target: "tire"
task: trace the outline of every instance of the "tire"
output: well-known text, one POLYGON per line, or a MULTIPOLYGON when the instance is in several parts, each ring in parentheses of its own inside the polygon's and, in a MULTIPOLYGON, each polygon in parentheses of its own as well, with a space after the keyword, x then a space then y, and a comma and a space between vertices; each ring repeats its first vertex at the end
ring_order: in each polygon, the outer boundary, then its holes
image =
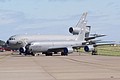
POLYGON ((62 56, 68 56, 68 53, 66 53, 62 52, 61 55, 62 56))
POLYGON ((45 55, 48 56, 52 56, 53 54, 49 52, 46 52, 45 55))
POLYGON ((95 50, 93 50, 92 53, 92 55, 97 55, 97 51, 95 50))
POLYGON ((32 51, 31 54, 32 56, 36 56, 35 55, 32 51))

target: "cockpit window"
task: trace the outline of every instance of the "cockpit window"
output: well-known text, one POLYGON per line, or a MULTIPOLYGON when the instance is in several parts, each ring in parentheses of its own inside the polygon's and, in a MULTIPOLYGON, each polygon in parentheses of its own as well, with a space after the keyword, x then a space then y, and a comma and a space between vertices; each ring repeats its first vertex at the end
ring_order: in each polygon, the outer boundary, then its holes
POLYGON ((9 40, 15 40, 15 38, 9 38, 9 40))
POLYGON ((27 44, 28 46, 32 44, 29 44, 31 43, 27 44))

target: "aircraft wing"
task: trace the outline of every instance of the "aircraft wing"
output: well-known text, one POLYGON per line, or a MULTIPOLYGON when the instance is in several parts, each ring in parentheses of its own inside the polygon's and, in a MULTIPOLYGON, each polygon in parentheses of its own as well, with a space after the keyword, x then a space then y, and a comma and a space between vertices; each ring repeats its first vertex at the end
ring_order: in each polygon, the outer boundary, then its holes
POLYGON ((87 41, 93 39, 100 37, 107 36, 105 35, 93 35, 95 36, 86 37, 85 40, 87 41))
POLYGON ((111 43, 105 42, 101 43, 103 42, 101 42, 99 43, 94 44, 95 47, 99 46, 108 45, 114 45, 116 43, 112 43, 110 42, 111 43))
POLYGON ((90 40, 92 41, 87 41, 86 45, 93 45, 94 47, 106 45, 114 45, 115 43, 115 41, 108 41, 96 40, 90 40))
POLYGON ((49 47, 48 51, 49 50, 61 49, 66 48, 66 46, 51 46, 53 47, 49 47))
POLYGON ((68 46, 52 46, 54 47, 49 47, 48 52, 64 52, 62 51, 67 50, 67 52, 71 52, 69 51, 73 52, 73 47, 71 46, 66 47, 68 46))
POLYGON ((85 46, 87 42, 85 40, 84 43, 83 41, 81 45, 77 44, 72 45, 68 46, 52 46, 48 48, 48 51, 52 52, 56 51, 57 52, 61 52, 63 50, 67 49, 69 51, 67 52, 72 51, 74 50, 72 49, 77 49, 85 46))

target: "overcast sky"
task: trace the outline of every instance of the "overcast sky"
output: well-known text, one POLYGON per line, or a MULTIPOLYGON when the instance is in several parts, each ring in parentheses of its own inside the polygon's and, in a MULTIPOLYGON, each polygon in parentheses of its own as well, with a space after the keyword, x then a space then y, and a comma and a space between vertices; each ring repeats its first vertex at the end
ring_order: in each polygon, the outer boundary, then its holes
POLYGON ((70 35, 70 32, 69 34, 68 30, 70 26, 75 26, 80 18, 83 12, 88 12, 88 18, 87 16, 88 21, 88 25, 91 25, 92 27, 91 33, 96 33, 109 35, 103 39, 111 40, 115 40, 119 41, 120 39, 120 0, 0 0, 0 39, 2 40, 6 40, 11 36, 15 34, 26 34, 24 33, 31 34, 57 34, 70 35))

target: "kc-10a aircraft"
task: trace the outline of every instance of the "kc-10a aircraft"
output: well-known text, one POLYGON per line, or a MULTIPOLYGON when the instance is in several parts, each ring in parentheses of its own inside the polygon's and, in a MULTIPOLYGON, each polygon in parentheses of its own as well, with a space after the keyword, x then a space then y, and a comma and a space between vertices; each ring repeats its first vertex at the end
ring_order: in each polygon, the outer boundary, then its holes
MULTIPOLYGON (((90 29, 91 27, 90 26, 86 26, 85 23, 86 23, 86 19, 87 13, 88 12, 84 13, 83 14, 79 21, 75 27, 71 27, 69 28, 69 32, 73 34, 74 35, 42 35, 38 34, 32 35, 25 34, 21 35, 14 35, 9 38, 6 43, 12 50, 18 50, 21 52, 19 53, 24 53, 26 52, 26 48, 25 47, 28 43, 32 42, 43 41, 63 41, 68 40, 66 41, 71 41, 76 39, 76 37, 78 37, 80 30, 81 32, 81 27, 83 27, 85 25, 85 41, 88 41, 92 39, 96 39, 95 38, 104 36, 105 35, 101 35, 89 37, 90 29)), ((92 47, 92 48, 88 46, 87 48, 89 48, 84 50, 90 50, 88 51, 93 50, 94 47, 92 47)))

